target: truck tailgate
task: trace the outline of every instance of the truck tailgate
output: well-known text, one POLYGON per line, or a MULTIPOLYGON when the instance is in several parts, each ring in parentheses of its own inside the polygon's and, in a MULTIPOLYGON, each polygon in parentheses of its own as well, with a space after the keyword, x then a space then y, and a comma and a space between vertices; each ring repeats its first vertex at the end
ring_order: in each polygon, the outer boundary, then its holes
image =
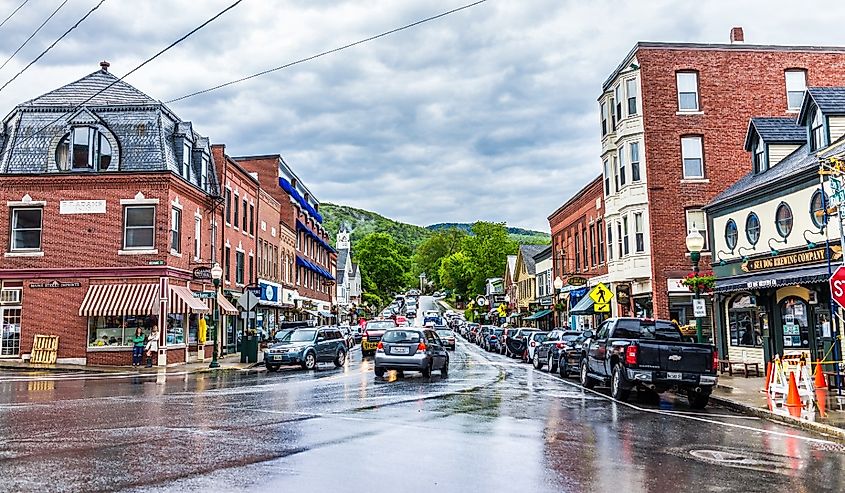
POLYGON ((640 367, 658 369, 671 372, 692 372, 699 373, 711 371, 713 352, 711 345, 687 343, 650 341, 638 340, 639 350, 638 358, 640 367))

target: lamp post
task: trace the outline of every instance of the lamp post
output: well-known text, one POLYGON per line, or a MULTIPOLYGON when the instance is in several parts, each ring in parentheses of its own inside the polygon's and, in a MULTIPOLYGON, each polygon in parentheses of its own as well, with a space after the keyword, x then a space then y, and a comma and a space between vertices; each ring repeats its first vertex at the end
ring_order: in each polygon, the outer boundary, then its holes
POLYGON ((212 360, 208 368, 219 368, 218 355, 218 332, 220 328, 220 318, 218 298, 221 279, 223 274, 223 269, 216 261, 211 270, 211 276, 215 288, 214 311, 213 317, 214 319, 213 346, 213 351, 212 360))
POLYGON ((561 277, 557 276, 553 282, 553 286, 555 291, 554 301, 553 301, 555 325, 557 327, 561 326, 558 313, 558 305, 559 295, 564 283, 561 277))
MULTIPOLYGON (((688 234, 686 237, 686 246, 689 251, 695 276, 698 277, 699 272, 700 252, 703 250, 705 241, 704 238, 697 230, 693 229, 688 234)), ((703 339, 701 319, 700 317, 696 317, 696 334, 698 343, 702 343, 703 339)), ((700 300, 700 289, 698 284, 696 282, 694 292, 694 300, 700 300)))

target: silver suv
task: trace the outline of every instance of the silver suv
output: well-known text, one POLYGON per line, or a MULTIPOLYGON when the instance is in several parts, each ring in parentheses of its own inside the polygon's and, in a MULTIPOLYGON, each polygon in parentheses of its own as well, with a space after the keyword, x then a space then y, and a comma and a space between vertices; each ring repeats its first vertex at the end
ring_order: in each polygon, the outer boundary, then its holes
POLYGON ((398 328, 386 331, 378 345, 375 356, 375 373, 377 377, 381 377, 389 370, 406 371, 420 371, 424 377, 430 377, 432 370, 439 370, 443 377, 448 377, 449 355, 443 343, 435 331, 427 329, 398 328))

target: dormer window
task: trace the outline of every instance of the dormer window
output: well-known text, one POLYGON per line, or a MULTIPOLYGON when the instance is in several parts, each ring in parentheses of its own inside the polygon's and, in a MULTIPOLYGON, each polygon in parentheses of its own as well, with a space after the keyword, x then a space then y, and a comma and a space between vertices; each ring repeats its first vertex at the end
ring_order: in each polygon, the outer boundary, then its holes
POLYGON ((812 151, 816 151, 827 146, 827 141, 824 126, 824 117, 819 109, 815 108, 810 128, 810 143, 812 151))
POLYGON ((63 171, 108 171, 111 165, 112 157, 112 148, 106 136, 94 128, 85 126, 73 128, 60 142, 56 151, 56 162, 59 169, 63 171))
POLYGON ((755 173, 760 173, 768 169, 768 166, 765 157, 765 145, 762 139, 758 138, 754 151, 754 157, 753 155, 754 165, 754 169, 755 173))
POLYGON ((190 173, 191 151, 191 146, 186 142, 183 148, 182 162, 181 173, 182 177, 186 179, 186 180, 190 180, 190 173))

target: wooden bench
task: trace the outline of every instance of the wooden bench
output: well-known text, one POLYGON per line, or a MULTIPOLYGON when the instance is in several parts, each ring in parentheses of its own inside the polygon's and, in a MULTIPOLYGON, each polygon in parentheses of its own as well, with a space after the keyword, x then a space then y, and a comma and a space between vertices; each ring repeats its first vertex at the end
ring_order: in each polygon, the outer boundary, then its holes
POLYGON ((718 361, 720 372, 723 373, 727 371, 730 376, 733 376, 734 366, 740 366, 743 368, 735 371, 742 371, 745 378, 749 378, 749 372, 753 369, 755 376, 760 377, 762 376, 758 362, 741 362, 731 361, 728 359, 719 359, 718 361))

